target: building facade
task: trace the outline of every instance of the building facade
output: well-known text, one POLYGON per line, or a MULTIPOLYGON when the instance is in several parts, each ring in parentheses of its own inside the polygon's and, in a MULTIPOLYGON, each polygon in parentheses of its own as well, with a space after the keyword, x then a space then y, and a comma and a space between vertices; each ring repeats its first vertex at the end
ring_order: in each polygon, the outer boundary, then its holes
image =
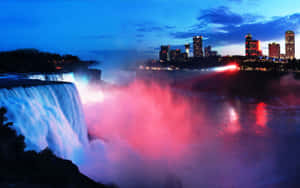
POLYGON ((208 57, 211 55, 211 46, 206 46, 208 47, 205 47, 204 53, 205 51, 205 56, 208 57))
POLYGON ((188 55, 185 51, 185 53, 179 53, 181 54, 177 57, 177 61, 182 62, 184 62, 188 61, 188 55))
POLYGON ((177 50, 170 50, 170 61, 173 62, 183 62, 188 61, 188 54, 186 52, 182 53, 181 54, 181 50, 179 49, 175 49, 177 50))
POLYGON ((177 50, 171 50, 170 53, 170 61, 178 61, 178 59, 181 53, 181 50, 179 49, 175 49, 177 50))
POLYGON ((212 47, 211 46, 207 46, 207 48, 206 46, 204 50, 205 56, 206 57, 217 56, 217 54, 218 56, 217 51, 212 51, 212 47))
POLYGON ((163 45, 162 47, 161 45, 160 56, 160 61, 162 62, 166 62, 170 60, 170 56, 169 58, 170 54, 170 46, 167 46, 163 45))
POLYGON ((280 59, 286 59, 286 55, 284 54, 280 54, 280 59))
POLYGON ((252 36, 253 35, 249 34, 247 36, 246 34, 245 49, 245 53, 247 57, 257 57, 262 56, 262 50, 260 48, 260 41, 258 40, 254 40, 253 41, 252 36))
POLYGON ((193 38, 193 49, 194 57, 199 58, 199 57, 203 57, 203 37, 201 36, 196 36, 194 37, 193 38))
POLYGON ((190 57, 190 44, 185 44, 185 52, 187 55, 187 57, 190 57))
POLYGON ((295 57, 295 33, 292 31, 286 31, 285 36, 285 40, 286 54, 286 58, 289 59, 294 59, 295 57))
POLYGON ((273 42, 275 43, 270 43, 269 46, 269 57, 274 58, 280 58, 280 44, 273 42))

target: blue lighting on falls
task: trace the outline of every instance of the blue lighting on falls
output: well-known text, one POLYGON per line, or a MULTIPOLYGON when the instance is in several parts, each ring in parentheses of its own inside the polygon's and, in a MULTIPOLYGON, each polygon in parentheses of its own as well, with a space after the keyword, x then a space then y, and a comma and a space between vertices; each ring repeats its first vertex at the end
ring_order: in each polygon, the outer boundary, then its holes
POLYGON ((40 151, 48 147, 58 156, 67 159, 71 160, 77 164, 80 163, 83 158, 84 150, 88 144, 87 129, 85 123, 82 106, 80 100, 76 87, 72 84, 52 84, 29 87, 19 87, 8 89, 4 88, 0 89, 0 106, 6 108, 8 112, 7 118, 14 123, 13 128, 20 134, 25 136, 26 149, 31 150, 40 151))

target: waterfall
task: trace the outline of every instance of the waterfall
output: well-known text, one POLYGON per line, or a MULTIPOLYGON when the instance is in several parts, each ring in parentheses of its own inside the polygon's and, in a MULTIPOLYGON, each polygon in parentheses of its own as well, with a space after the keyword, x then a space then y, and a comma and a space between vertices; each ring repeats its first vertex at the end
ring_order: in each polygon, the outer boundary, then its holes
POLYGON ((55 84, 26 87, 17 87, 9 89, 4 88, 0 89, 0 106, 6 108, 8 112, 7 118, 14 123, 13 127, 17 132, 17 133, 25 136, 26 150, 33 150, 38 152, 48 147, 58 156, 67 159, 71 160, 76 163, 80 163, 85 147, 88 143, 87 130, 85 123, 82 107, 76 87, 72 84, 55 84))

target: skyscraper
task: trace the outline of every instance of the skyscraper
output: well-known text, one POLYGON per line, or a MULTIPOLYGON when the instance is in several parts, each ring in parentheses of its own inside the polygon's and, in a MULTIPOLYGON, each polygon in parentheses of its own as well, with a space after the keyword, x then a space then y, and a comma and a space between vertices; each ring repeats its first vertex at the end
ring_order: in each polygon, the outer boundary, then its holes
POLYGON ((270 43, 269 46, 269 57, 274 58, 280 58, 280 44, 273 42, 274 43, 270 43))
POLYGON ((169 52, 170 46, 163 46, 165 45, 161 46, 160 55, 160 61, 162 62, 166 62, 170 60, 169 57, 169 52))
POLYGON ((292 31, 286 31, 285 36, 285 40, 286 54, 286 58, 289 59, 294 59, 295 57, 295 33, 292 31))
POLYGON ((249 34, 247 36, 246 34, 245 48, 246 56, 249 57, 255 57, 262 56, 262 50, 260 48, 260 41, 258 40, 254 40, 253 41, 252 36, 253 35, 249 34))
POLYGON ((203 37, 201 36, 196 36, 194 37, 193 38, 193 47, 194 57, 203 57, 203 43, 202 45, 203 37))
POLYGON ((190 55, 190 44, 185 44, 185 51, 187 55, 188 58, 190 55))

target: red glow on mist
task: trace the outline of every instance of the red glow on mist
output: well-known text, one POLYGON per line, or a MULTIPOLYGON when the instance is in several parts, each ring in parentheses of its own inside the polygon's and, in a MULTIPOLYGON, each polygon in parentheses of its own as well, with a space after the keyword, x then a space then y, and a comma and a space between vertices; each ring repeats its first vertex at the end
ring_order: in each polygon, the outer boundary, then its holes
MULTIPOLYGON (((135 151, 151 159, 170 158, 174 159, 186 155, 185 150, 186 145, 194 139, 194 132, 191 127, 202 126, 201 115, 197 114, 190 103, 183 96, 177 95, 170 88, 159 86, 156 84, 146 84, 142 82, 136 82, 127 87, 115 90, 105 94, 106 98, 102 103, 98 103, 85 104, 84 108, 90 135, 100 138, 104 138, 109 142, 116 140, 129 144, 135 151)), ((110 157, 116 159, 122 155, 116 150, 110 157)), ((199 133, 197 136, 197 143, 199 140, 199 133)))
POLYGON ((256 113, 256 124, 264 128, 265 128, 268 120, 267 115, 266 104, 262 102, 258 104, 257 105, 256 110, 255 115, 256 113))

